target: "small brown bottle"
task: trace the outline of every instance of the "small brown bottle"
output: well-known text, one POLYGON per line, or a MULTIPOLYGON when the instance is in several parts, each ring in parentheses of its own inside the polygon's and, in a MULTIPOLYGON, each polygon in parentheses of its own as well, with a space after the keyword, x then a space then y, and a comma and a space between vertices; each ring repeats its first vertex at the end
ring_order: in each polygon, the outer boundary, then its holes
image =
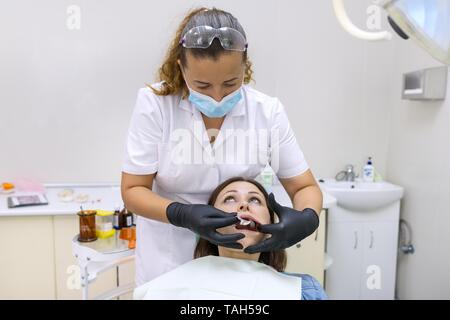
POLYGON ((122 219, 123 223, 120 234, 120 239, 125 240, 129 240, 131 239, 132 219, 132 213, 130 212, 125 208, 124 209, 122 212, 122 219))
POLYGON ((79 224, 80 232, 79 234, 78 241, 83 242, 91 242, 97 240, 96 231, 96 211, 94 210, 83 210, 81 207, 81 211, 77 213, 79 217, 79 224))

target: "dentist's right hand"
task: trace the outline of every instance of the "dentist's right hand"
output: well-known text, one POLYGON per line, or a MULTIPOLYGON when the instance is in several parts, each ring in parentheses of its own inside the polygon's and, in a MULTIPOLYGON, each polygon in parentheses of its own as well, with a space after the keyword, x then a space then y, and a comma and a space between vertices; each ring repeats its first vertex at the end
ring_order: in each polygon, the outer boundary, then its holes
POLYGON ((216 231, 217 228, 220 228, 235 224, 240 220, 237 217, 237 213, 231 214, 220 210, 210 205, 200 204, 185 204, 177 202, 170 203, 166 210, 167 217, 170 223, 176 226, 187 228, 196 233, 201 237, 217 245, 237 249, 242 249, 242 245, 236 242, 236 241, 245 237, 245 235, 241 233, 229 234, 222 234, 216 231))

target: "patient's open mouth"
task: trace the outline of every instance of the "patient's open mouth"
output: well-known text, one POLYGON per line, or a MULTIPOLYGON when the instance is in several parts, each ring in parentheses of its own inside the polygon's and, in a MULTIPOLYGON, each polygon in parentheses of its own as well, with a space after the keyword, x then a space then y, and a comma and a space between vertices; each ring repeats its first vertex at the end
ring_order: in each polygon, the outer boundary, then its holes
POLYGON ((255 218, 247 214, 238 214, 238 217, 240 221, 235 225, 236 229, 241 230, 246 229, 244 230, 258 231, 260 224, 255 218))

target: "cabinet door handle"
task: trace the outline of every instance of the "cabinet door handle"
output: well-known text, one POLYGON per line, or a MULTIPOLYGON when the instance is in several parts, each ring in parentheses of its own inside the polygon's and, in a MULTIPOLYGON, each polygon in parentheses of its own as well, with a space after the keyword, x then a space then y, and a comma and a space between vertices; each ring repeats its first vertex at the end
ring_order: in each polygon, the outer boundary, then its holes
POLYGON ((354 245, 353 249, 357 249, 358 243, 358 236, 357 231, 354 231, 354 245))
POLYGON ((373 247, 374 241, 373 231, 371 229, 370 234, 370 243, 369 248, 371 249, 373 247))

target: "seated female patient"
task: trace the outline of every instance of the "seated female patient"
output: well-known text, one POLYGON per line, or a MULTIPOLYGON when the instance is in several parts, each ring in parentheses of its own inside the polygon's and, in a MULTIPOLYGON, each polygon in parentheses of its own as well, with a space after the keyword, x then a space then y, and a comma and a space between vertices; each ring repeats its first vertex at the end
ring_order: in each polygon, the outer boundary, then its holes
POLYGON ((316 279, 309 275, 284 273, 287 258, 285 250, 248 254, 242 250, 263 240, 271 235, 257 232, 258 225, 274 223, 275 219, 274 213, 268 206, 268 195, 263 186, 256 181, 237 177, 228 180, 219 185, 211 194, 208 204, 231 214, 237 214, 240 221, 235 225, 220 228, 216 231, 223 234, 242 233, 246 236, 238 241, 244 248, 234 249, 215 245, 204 239, 199 239, 194 254, 194 259, 170 271, 135 289, 133 299, 139 299, 233 299, 237 298, 252 299, 287 299, 318 300, 327 299, 326 294, 316 279))
MULTIPOLYGON (((242 233, 246 236, 237 242, 243 245, 243 249, 233 249, 215 245, 206 240, 201 238, 196 247, 194 254, 194 258, 198 258, 206 256, 218 256, 239 259, 244 259, 256 261, 270 266, 279 272, 283 272, 286 266, 287 259, 285 250, 248 254, 242 250, 247 247, 255 244, 263 240, 271 235, 258 232, 256 227, 260 224, 267 224, 274 223, 274 213, 268 206, 268 195, 263 186, 254 180, 237 177, 227 180, 218 186, 212 193, 207 203, 223 211, 232 213, 237 212, 238 218, 242 218, 241 222, 235 225, 217 229, 222 234, 242 233)), ((327 299, 326 294, 316 279, 309 275, 303 274, 295 274, 302 278, 302 290, 301 299, 306 300, 316 300, 327 299)))

